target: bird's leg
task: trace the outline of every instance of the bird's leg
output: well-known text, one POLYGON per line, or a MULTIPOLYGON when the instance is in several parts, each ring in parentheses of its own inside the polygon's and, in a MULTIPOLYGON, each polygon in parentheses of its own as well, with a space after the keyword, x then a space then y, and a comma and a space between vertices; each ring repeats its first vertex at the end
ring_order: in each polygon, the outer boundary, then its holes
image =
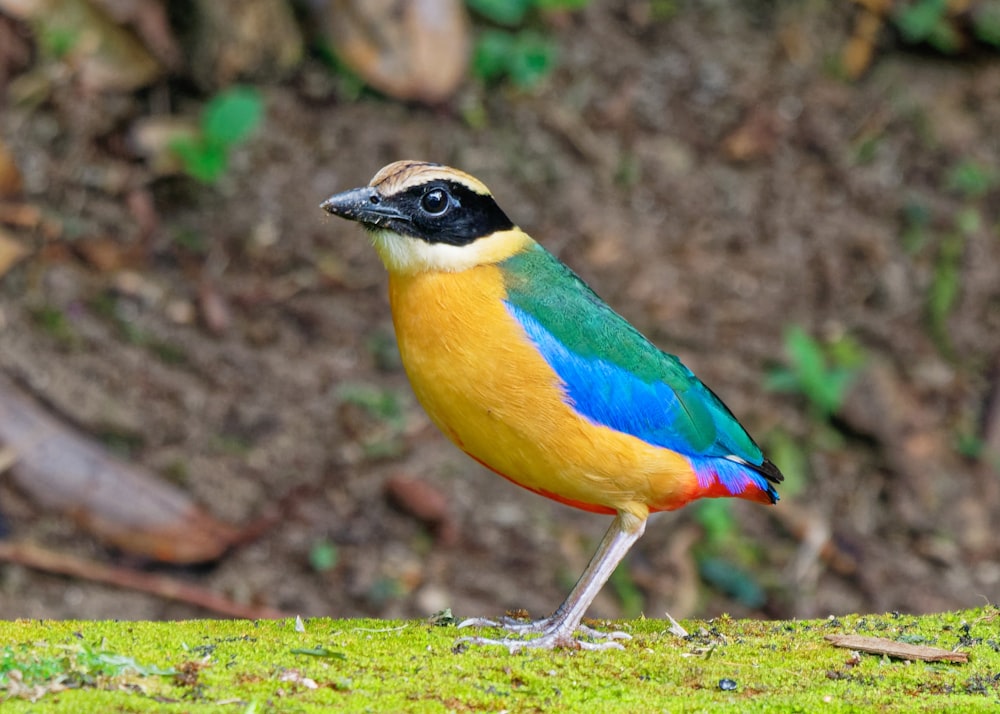
POLYGON ((585 626, 581 626, 581 621, 588 607, 632 546, 643 534, 646 521, 628 513, 619 512, 601 542, 595 554, 567 598, 551 616, 535 622, 523 623, 508 619, 497 622, 477 619, 465 620, 458 626, 498 626, 518 634, 540 634, 538 638, 528 639, 511 638, 495 639, 476 637, 463 638, 458 641, 474 644, 506 646, 512 653, 527 647, 549 649, 559 646, 577 646, 584 649, 622 648, 614 639, 627 639, 628 635, 624 633, 613 633, 605 635, 585 626), (607 640, 603 642, 577 641, 572 637, 577 630, 588 636, 607 640))

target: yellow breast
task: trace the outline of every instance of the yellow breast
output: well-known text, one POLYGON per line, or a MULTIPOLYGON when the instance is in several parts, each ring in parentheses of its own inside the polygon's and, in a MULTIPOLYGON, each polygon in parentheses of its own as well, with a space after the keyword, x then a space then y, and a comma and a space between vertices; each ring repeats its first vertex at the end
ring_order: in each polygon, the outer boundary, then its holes
POLYGON ((401 357, 417 397, 437 426, 471 456, 520 485, 572 505, 601 512, 628 511, 644 519, 649 510, 676 508, 692 498, 696 488, 688 461, 680 455, 586 420, 567 405, 558 377, 531 344, 503 303, 505 292, 500 268, 488 263, 457 272, 425 272, 390 275, 390 300, 401 357))

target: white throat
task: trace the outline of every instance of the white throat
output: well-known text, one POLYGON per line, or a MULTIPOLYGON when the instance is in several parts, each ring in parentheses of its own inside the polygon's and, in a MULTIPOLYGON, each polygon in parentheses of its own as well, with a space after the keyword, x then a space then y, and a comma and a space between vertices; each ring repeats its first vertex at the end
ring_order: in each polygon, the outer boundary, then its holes
POLYGON ((442 243, 430 243, 423 240, 383 229, 372 231, 374 247, 388 270, 394 273, 410 274, 422 272, 459 272, 480 265, 499 262, 519 251, 531 238, 515 227, 511 230, 497 232, 468 244, 459 246, 442 243))

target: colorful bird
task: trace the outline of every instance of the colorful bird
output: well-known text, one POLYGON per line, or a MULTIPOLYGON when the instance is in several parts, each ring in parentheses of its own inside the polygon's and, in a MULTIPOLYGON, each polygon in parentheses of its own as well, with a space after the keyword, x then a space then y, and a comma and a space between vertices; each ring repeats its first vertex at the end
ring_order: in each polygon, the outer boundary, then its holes
POLYGON ((673 510, 702 497, 737 497, 773 505, 779 498, 773 485, 784 479, 720 399, 674 356, 661 351, 600 299, 578 276, 513 223, 479 180, 458 170, 432 163, 400 161, 380 169, 368 186, 336 194, 321 204, 327 212, 364 224, 389 274, 389 300, 402 361, 416 395, 434 423, 466 454, 516 484, 557 501, 592 512, 615 515, 612 524, 582 576, 554 615, 535 622, 470 620, 462 624, 500 626, 513 634, 502 639, 468 638, 472 643, 505 645, 510 649, 574 646, 590 649, 614 648, 625 633, 602 634, 580 624, 589 605, 643 531, 650 512, 673 510))

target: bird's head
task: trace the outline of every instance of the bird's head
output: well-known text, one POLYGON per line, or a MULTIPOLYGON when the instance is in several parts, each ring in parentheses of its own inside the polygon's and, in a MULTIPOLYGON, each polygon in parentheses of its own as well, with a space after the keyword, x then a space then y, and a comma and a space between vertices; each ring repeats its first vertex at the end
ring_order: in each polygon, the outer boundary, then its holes
POLYGON ((475 178, 461 171, 438 164, 410 161, 398 161, 379 170, 367 186, 336 194, 322 203, 321 207, 331 214, 362 223, 371 233, 376 250, 390 272, 409 273, 432 271, 459 271, 478 265, 497 262, 522 249, 530 239, 514 225, 497 204, 486 186, 475 178))

